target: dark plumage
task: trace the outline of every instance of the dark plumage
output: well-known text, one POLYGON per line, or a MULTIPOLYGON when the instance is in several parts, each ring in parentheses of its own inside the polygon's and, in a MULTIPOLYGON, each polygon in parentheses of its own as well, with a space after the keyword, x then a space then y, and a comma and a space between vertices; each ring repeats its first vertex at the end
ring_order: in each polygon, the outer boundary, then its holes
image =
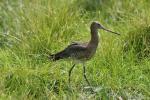
POLYGON ((68 47, 61 51, 55 54, 51 55, 50 54, 50 59, 52 59, 54 61, 61 59, 72 57, 73 58, 79 54, 79 52, 85 51, 86 49, 86 48, 82 46, 78 43, 73 43, 68 46, 68 47))
MULTIPOLYGON (((85 67, 84 62, 87 60, 91 59, 92 57, 95 53, 99 43, 98 29, 102 29, 109 32, 114 33, 119 35, 118 33, 114 32, 112 32, 112 31, 105 28, 100 24, 97 22, 92 22, 91 27, 90 25, 91 33, 91 38, 89 42, 87 43, 73 43, 68 46, 68 47, 61 51, 55 54, 51 55, 50 55, 49 59, 53 60, 54 61, 61 59, 70 58, 74 60, 78 60, 82 62, 83 62, 83 67, 84 77, 89 85, 90 85, 90 84, 86 77, 85 71, 85 67)), ((76 64, 74 64, 69 71, 69 82, 70 84, 70 80, 71 72, 73 69, 75 65, 76 64)))

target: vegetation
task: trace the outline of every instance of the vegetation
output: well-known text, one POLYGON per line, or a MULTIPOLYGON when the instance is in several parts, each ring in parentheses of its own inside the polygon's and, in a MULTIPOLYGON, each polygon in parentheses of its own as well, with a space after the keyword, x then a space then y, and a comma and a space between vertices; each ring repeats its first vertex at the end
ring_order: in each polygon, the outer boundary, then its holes
POLYGON ((4 100, 9 99, 30 99, 70 99, 81 99, 90 100, 94 99, 111 100, 121 99, 150 100, 150 32, 150 0, 82 0, 1 0, 0 3, 0 99, 4 100), (55 62, 49 61, 47 57, 50 54, 61 50, 73 41, 88 41, 90 38, 89 30, 90 22, 96 20, 101 22, 104 26, 121 34, 121 36, 117 36, 100 30, 100 35, 101 41, 95 57, 88 62, 87 63, 87 75, 92 85, 97 92, 92 95, 89 90, 84 88, 88 86, 82 77, 82 66, 79 64, 73 71, 70 87, 68 83, 68 70, 73 65, 71 61, 62 60, 55 62))

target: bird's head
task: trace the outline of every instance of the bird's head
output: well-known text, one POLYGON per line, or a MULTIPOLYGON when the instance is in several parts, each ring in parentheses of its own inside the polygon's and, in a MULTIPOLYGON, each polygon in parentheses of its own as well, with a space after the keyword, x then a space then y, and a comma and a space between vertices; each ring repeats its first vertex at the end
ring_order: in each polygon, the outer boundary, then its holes
POLYGON ((114 33, 115 34, 120 35, 120 34, 112 31, 103 27, 99 22, 95 21, 93 23, 92 21, 91 28, 92 29, 97 30, 98 29, 102 29, 108 32, 114 33))
POLYGON ((92 21, 91 28, 98 29, 102 29, 103 27, 99 22, 95 21, 93 23, 92 21))

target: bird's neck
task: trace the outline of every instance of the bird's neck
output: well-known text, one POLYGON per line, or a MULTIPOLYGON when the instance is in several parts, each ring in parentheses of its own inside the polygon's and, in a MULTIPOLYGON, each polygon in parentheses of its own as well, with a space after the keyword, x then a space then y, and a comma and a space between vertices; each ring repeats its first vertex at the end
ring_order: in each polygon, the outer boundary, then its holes
POLYGON ((91 46, 97 47, 99 42, 98 29, 91 28, 91 39, 88 45, 91 46))

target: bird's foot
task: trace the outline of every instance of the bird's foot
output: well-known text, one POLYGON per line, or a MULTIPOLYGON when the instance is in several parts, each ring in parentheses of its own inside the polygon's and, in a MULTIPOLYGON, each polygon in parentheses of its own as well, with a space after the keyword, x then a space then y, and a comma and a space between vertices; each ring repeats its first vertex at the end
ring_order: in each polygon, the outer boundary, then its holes
POLYGON ((95 92, 93 88, 94 87, 89 86, 88 87, 84 87, 84 91, 90 91, 93 95, 95 92))

